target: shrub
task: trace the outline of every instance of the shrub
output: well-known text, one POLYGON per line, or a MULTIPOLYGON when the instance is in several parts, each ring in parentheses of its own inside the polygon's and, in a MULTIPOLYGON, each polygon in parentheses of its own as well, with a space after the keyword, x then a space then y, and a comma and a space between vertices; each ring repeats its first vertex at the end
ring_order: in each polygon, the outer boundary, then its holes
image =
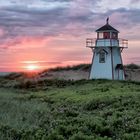
POLYGON ((105 98, 101 99, 94 99, 85 104, 83 108, 86 110, 91 111, 95 109, 101 109, 112 104, 114 101, 113 99, 105 98))
POLYGON ((70 139, 71 140, 94 140, 95 138, 96 137, 92 136, 85 135, 81 133, 76 133, 78 134, 74 134, 70 139))
POLYGON ((56 132, 54 131, 55 132, 51 132, 48 136, 46 140, 64 140, 64 137, 56 132))
POLYGON ((139 69, 140 67, 140 66, 132 63, 133 64, 130 64, 126 65, 126 68, 131 69, 139 69))

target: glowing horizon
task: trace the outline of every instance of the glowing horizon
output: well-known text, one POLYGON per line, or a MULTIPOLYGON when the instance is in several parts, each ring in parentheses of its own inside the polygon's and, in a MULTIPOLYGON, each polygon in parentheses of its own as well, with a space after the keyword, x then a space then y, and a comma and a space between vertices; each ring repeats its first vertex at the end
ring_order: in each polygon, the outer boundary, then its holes
POLYGON ((96 38, 96 34, 95 30, 105 24, 106 17, 110 16, 110 24, 114 27, 120 31, 119 37, 121 38, 128 39, 129 44, 129 48, 124 50, 122 54, 124 64, 135 63, 140 65, 140 58, 139 54, 140 50, 140 38, 139 40, 140 32, 140 19, 139 15, 140 9, 140 1, 130 0, 124 2, 120 0, 116 2, 109 0, 104 1, 104 0, 99 1, 93 0, 71 0, 67 1, 63 0, 54 0, 51 2, 48 0, 38 0, 36 1, 32 0, 28 1, 10 0, 1 0, 0 5, 0 71, 24 71, 29 64, 38 66, 37 70, 41 70, 59 66, 63 66, 74 65, 84 63, 91 63, 92 59, 92 54, 91 50, 85 47, 86 38, 96 38))

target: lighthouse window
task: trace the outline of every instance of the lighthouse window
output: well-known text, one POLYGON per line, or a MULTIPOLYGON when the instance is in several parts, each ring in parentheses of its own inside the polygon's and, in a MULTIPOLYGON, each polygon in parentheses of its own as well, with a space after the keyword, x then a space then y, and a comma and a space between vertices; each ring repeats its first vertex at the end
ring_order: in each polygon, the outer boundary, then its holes
POLYGON ((118 34, 115 32, 112 33, 112 38, 115 39, 117 39, 118 38, 118 34))
POLYGON ((103 33, 98 33, 98 37, 99 39, 103 39, 103 33))
POLYGON ((103 36, 105 40, 106 39, 110 39, 110 32, 104 32, 103 36))
POLYGON ((105 63, 105 52, 100 52, 99 55, 99 63, 105 63))

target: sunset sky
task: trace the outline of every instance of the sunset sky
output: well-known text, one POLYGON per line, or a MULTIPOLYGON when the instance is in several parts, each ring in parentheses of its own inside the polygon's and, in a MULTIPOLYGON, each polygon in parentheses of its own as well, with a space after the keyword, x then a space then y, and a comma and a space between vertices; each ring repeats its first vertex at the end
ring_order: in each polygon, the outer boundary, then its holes
POLYGON ((124 64, 133 63, 140 64, 140 0, 74 0, 0 0, 0 71, 22 71, 27 69, 31 70, 35 68, 40 69, 44 69, 56 66, 73 65, 81 63, 91 63, 92 54, 91 50, 85 47, 85 39, 91 37, 95 38, 96 36, 95 30, 100 27, 104 25, 108 16, 110 17, 110 24, 114 27, 120 31, 119 37, 124 38, 129 40, 129 48, 123 51, 123 56, 124 64))

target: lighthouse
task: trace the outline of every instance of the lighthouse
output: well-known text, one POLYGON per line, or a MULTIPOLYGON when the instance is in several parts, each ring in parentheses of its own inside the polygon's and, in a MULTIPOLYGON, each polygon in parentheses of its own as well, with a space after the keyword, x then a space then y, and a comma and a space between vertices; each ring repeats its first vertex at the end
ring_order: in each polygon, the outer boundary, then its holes
POLYGON ((89 78, 92 79, 103 79, 120 80, 125 80, 125 71, 123 65, 122 57, 121 54, 123 50, 123 49, 128 47, 128 40, 124 39, 119 39, 118 37, 119 31, 113 27, 109 24, 109 18, 107 18, 106 23, 105 25, 96 30, 97 36, 97 38, 95 39, 91 38, 87 38, 86 41, 86 47, 88 47, 92 49, 93 55, 90 73, 89 78))

